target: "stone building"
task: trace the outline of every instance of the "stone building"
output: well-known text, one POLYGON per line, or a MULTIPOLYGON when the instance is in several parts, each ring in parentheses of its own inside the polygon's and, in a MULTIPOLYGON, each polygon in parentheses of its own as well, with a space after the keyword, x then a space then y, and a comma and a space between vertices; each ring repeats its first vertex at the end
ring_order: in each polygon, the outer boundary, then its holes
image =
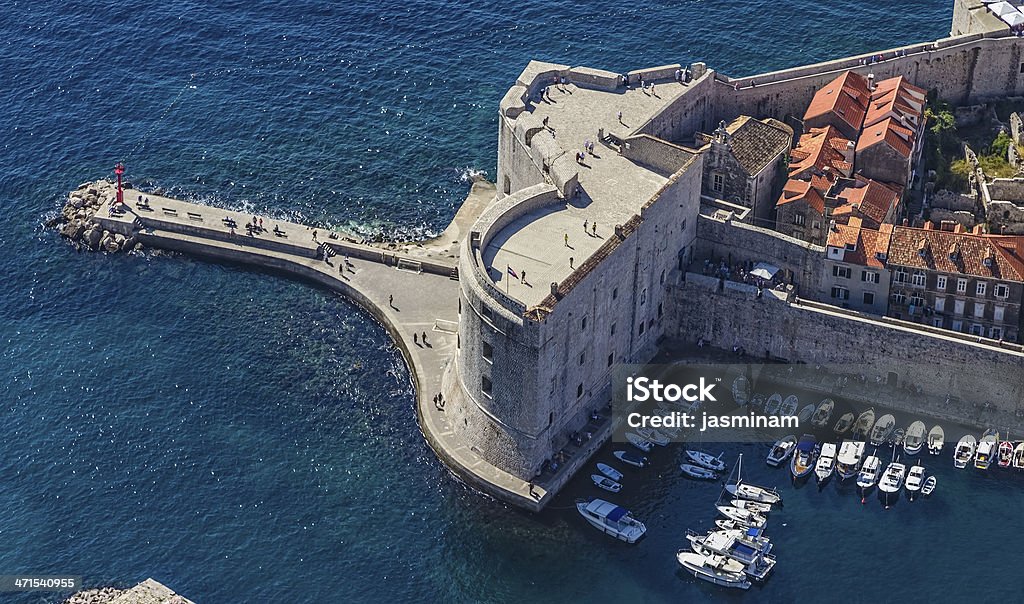
POLYGON ((774 119, 759 120, 746 116, 742 116, 727 124, 723 123, 710 135, 698 133, 695 139, 704 157, 704 172, 702 194, 751 208, 754 224, 770 224, 777 188, 783 177, 782 171, 792 140, 792 131, 789 127, 774 119))
POLYGON ((841 307, 884 316, 887 310, 890 287, 890 272, 887 267, 887 255, 894 225, 886 224, 877 230, 865 228, 860 218, 852 217, 847 224, 832 224, 829 229, 825 256, 823 282, 829 293, 828 302, 841 307))
POLYGON ((827 210, 826 205, 826 198, 835 183, 824 176, 813 175, 809 180, 790 179, 786 181, 781 195, 776 203, 776 212, 775 229, 779 232, 794 238, 806 241, 820 246, 824 241, 824 230, 823 226, 827 210))
POLYGON ((843 137, 855 141, 859 135, 869 103, 869 84, 867 78, 853 71, 846 71, 817 91, 808 106, 803 119, 805 129, 823 128, 829 126, 835 128, 843 137))
POLYGON ((893 224, 901 209, 902 189, 897 186, 865 178, 858 174, 855 178, 840 180, 833 194, 836 200, 834 207, 831 211, 830 218, 838 223, 847 224, 853 218, 859 218, 866 228, 877 229, 884 224, 893 224))
POLYGON ((929 221, 924 229, 895 226, 889 248, 887 265, 892 274, 889 314, 893 317, 998 340, 1017 342, 1021 318, 1020 308, 1024 287, 1024 237, 998 236, 967 232, 958 224, 948 231, 933 229, 929 221))

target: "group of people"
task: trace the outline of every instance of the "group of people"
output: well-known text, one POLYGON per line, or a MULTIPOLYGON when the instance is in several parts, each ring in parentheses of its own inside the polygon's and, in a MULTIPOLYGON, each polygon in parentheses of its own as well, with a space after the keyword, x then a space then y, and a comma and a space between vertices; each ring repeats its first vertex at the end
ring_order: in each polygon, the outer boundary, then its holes
POLYGON ((783 291, 786 289, 786 285, 780 277, 780 273, 769 279, 751 274, 752 268, 752 262, 746 262, 729 264, 723 260, 716 263, 710 259, 705 259, 703 265, 703 274, 707 276, 714 276, 724 280, 744 283, 757 286, 759 290, 767 288, 783 291))

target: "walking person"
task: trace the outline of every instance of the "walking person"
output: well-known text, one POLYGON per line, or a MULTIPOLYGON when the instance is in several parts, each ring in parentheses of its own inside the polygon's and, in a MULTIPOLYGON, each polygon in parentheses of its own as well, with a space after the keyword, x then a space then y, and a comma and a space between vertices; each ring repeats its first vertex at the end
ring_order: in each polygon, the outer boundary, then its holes
POLYGON ((526 284, 526 271, 522 269, 520 280, 521 284, 526 284))
POLYGON ((569 237, 567 233, 565 233, 564 236, 564 243, 566 247, 570 247, 569 244, 569 237))
POLYGON ((574 267, 574 259, 575 258, 571 257, 569 259, 569 265, 572 270, 574 267))
POLYGON ((597 226, 596 221, 593 223, 592 224, 592 232, 595 237, 596 235, 597 226))
POLYGON ((588 220, 585 220, 583 224, 583 229, 586 234, 588 231, 588 220))

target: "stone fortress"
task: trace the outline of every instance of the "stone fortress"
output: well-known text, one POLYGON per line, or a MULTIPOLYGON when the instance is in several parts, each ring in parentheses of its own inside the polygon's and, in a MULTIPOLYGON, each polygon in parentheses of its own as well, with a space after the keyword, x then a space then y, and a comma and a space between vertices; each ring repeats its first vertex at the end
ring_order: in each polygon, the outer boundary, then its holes
POLYGON ((908 322, 802 301, 818 298, 826 286, 824 248, 782 234, 735 217, 755 204, 712 199, 719 183, 708 183, 705 165, 745 122, 760 124, 763 138, 733 151, 747 184, 736 197, 742 202, 757 199, 764 177, 781 165, 776 142, 802 116, 815 91, 847 70, 879 80, 899 77, 957 106, 1024 94, 1024 42, 978 0, 956 0, 950 38, 874 53, 738 79, 729 78, 700 63, 614 73, 594 68, 531 62, 499 104, 497 196, 460 244, 458 341, 454 362, 448 365, 442 382, 454 437, 479 456, 478 466, 529 484, 530 498, 490 481, 473 480, 480 468, 455 468, 477 486, 506 501, 534 509, 541 508, 608 437, 611 427, 594 420, 607 413, 614 366, 651 361, 663 340, 706 341, 719 348, 741 347, 756 357, 838 366, 858 364, 896 384, 913 384, 920 396, 904 409, 1014 429, 1022 426, 1022 349, 908 322), (701 260, 728 256, 733 261, 771 263, 787 276, 788 288, 763 293, 748 285, 722 282, 689 269, 701 260), (561 464, 559 451, 575 445, 574 454, 561 464), (950 401, 977 400, 954 410, 950 401))

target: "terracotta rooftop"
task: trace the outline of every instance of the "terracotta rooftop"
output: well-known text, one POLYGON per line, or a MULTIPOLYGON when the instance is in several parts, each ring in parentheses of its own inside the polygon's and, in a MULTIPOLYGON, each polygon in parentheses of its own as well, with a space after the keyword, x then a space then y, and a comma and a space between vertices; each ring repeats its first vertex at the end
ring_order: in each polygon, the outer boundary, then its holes
POLYGON ((864 122, 864 129, 889 117, 895 117, 898 121, 901 117, 906 119, 908 124, 915 127, 922 122, 927 92, 911 84, 902 76, 881 81, 872 92, 866 116, 864 122))
POLYGON ((748 116, 741 116, 725 127, 729 135, 730 148, 737 161, 749 175, 757 174, 777 157, 789 149, 792 139, 792 134, 787 127, 773 120, 762 121, 748 116))
POLYGON ((856 149, 858 152, 883 142, 889 145, 903 157, 910 158, 913 149, 915 137, 914 132, 895 119, 890 117, 870 126, 864 128, 858 140, 856 149))
POLYGON ((853 166, 846 161, 844 153, 850 141, 842 136, 837 129, 830 125, 823 128, 814 128, 800 137, 798 144, 791 152, 791 159, 789 165, 789 174, 791 178, 796 177, 809 171, 822 172, 826 166, 849 177, 853 166))
POLYGON ((847 71, 817 91, 807 109, 804 116, 805 121, 830 113, 834 113, 854 130, 860 130, 866 112, 869 98, 868 82, 863 76, 851 71, 847 71))
POLYGON ((879 230, 874 230, 863 227, 861 219, 855 217, 850 219, 849 224, 837 224, 830 227, 827 242, 828 246, 844 248, 843 262, 875 268, 885 268, 885 263, 880 257, 885 257, 889 249, 894 226, 890 224, 883 224, 879 230))
POLYGON ((959 274, 1013 281, 1024 281, 1024 236, 1005 236, 925 229, 897 226, 894 230, 888 257, 889 264, 937 271, 952 274, 959 274))
POLYGON ((856 215, 858 211, 873 222, 873 226, 882 224, 891 209, 897 205, 902 195, 902 188, 900 187, 861 177, 857 177, 855 185, 846 187, 835 196, 842 202, 833 212, 834 216, 856 215))
POLYGON ((825 203, 823 194, 813 185, 812 181, 790 179, 785 184, 781 195, 776 205, 779 206, 789 203, 800 201, 805 201, 820 214, 824 214, 825 203))

